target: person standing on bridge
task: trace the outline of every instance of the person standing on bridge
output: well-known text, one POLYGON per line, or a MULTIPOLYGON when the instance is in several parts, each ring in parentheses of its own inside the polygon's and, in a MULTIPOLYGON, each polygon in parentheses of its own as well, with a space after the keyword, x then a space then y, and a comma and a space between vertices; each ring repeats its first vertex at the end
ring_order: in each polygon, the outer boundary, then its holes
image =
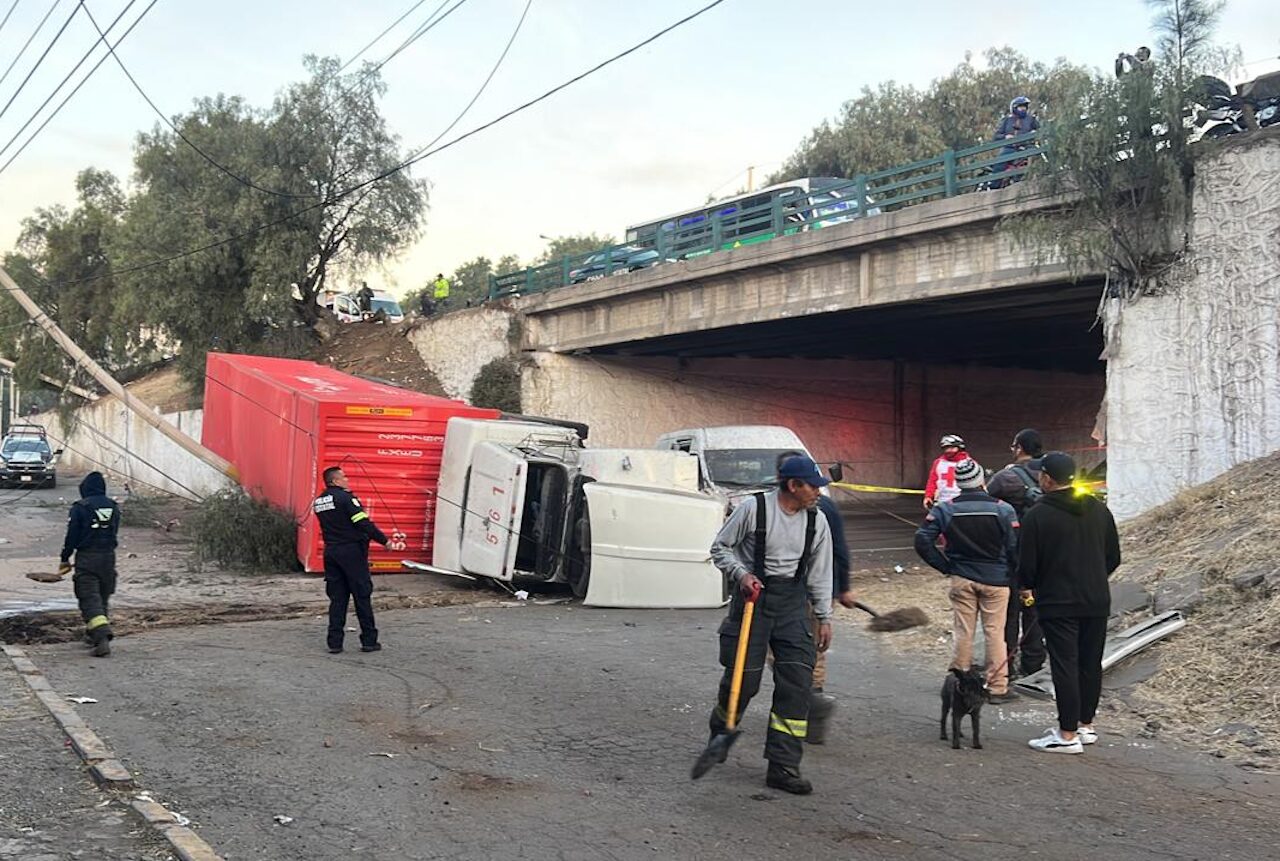
MULTIPOLYGON (((1037 116, 1030 113, 1030 99, 1025 96, 1017 96, 1010 102, 1008 114, 1002 119, 995 132, 993 140, 997 141, 1012 139, 1039 130, 1040 126, 1037 116)), ((1017 144, 1006 144, 1000 151, 1001 157, 1005 159, 991 168, 994 175, 1016 168, 1025 170, 1027 162, 1010 158, 1014 154, 1034 145, 1033 141, 1024 141, 1017 144)), ((997 187, 1003 187, 1004 181, 997 181, 997 187)))
POLYGON ((800 456, 787 459, 778 470, 779 488, 774 492, 752 495, 739 504, 722 527, 711 548, 711 559, 736 587, 729 612, 719 628, 719 660, 724 669, 716 704, 709 721, 712 739, 726 730, 734 663, 746 601, 757 602, 748 640, 737 719, 760 688, 768 651, 773 650, 774 691, 766 742, 767 786, 795 794, 812 793, 812 784, 801 776, 799 768, 807 735, 813 671, 817 652, 826 651, 831 642, 832 570, 831 535, 825 518, 817 515, 820 488, 830 483, 810 457, 800 456))
POLYGON ((450 281, 444 277, 442 273, 438 273, 432 284, 433 297, 435 304, 436 310, 444 311, 449 299, 450 293, 450 281))
POLYGON ((106 483, 103 474, 94 470, 84 477, 79 486, 80 499, 71 506, 58 574, 63 576, 72 569, 71 559, 74 554, 73 587, 86 628, 86 636, 92 648, 91 654, 97 658, 110 655, 110 641, 113 637, 108 616, 109 599, 116 589, 117 577, 115 562, 120 513, 117 503, 106 495, 106 483))
POLYGON ((940 439, 941 454, 932 464, 925 488, 923 505, 926 511, 932 508, 936 503, 948 501, 956 497, 960 491, 955 481, 955 464, 968 458, 965 440, 956 434, 947 434, 940 439))
POLYGON ((368 560, 369 541, 376 541, 386 547, 390 540, 373 522, 349 489, 349 482, 340 466, 331 466, 323 471, 324 491, 313 501, 313 511, 320 523, 323 539, 326 594, 330 598, 327 643, 330 654, 342 653, 348 603, 353 598, 360 627, 361 652, 372 652, 381 650, 371 601, 372 583, 368 560))

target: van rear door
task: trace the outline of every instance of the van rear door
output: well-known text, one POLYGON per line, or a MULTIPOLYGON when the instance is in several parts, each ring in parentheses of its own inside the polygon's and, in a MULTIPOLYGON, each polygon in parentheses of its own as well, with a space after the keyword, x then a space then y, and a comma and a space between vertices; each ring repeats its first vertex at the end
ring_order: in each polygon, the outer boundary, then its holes
POLYGON ((526 485, 527 463, 522 456, 494 443, 482 443, 474 448, 463 517, 461 566, 465 572, 507 581, 513 580, 526 485))

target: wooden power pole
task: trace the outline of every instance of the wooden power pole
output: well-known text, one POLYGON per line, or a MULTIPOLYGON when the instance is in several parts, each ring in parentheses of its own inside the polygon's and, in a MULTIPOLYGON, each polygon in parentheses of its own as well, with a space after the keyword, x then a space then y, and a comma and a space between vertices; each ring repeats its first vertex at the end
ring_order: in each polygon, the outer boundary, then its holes
POLYGON ((69 355, 92 375, 97 382, 143 420, 183 449, 234 480, 238 480, 238 472, 234 465, 177 428, 131 394, 56 325, 10 276, 4 268, 0 266, 0 287, 10 293, 36 323, 69 355))

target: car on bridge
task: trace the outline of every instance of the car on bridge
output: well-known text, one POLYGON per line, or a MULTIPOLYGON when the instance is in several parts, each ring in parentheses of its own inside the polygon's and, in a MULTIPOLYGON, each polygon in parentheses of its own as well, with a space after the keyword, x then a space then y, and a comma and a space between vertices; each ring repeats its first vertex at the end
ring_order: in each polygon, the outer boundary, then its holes
POLYGON ((580 265, 569 272, 569 284, 577 284, 597 280, 606 276, 635 271, 652 266, 662 261, 657 250, 631 245, 613 247, 590 255, 584 259, 580 265))

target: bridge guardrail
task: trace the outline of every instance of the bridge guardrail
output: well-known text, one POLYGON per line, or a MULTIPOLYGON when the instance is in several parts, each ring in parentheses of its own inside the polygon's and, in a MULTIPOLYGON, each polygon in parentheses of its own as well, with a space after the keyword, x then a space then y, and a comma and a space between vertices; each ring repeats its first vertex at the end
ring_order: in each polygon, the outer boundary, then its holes
POLYGON ((936 157, 855 177, 849 181, 820 189, 833 199, 797 207, 775 198, 766 204, 738 209, 729 219, 715 212, 697 225, 657 231, 652 238, 613 245, 587 253, 567 256, 543 265, 490 276, 489 299, 494 299, 542 292, 660 263, 687 259, 867 217, 935 199, 946 198, 1020 180, 1030 171, 1030 161, 1048 152, 1047 131, 1043 130, 958 150, 948 150, 936 157))

